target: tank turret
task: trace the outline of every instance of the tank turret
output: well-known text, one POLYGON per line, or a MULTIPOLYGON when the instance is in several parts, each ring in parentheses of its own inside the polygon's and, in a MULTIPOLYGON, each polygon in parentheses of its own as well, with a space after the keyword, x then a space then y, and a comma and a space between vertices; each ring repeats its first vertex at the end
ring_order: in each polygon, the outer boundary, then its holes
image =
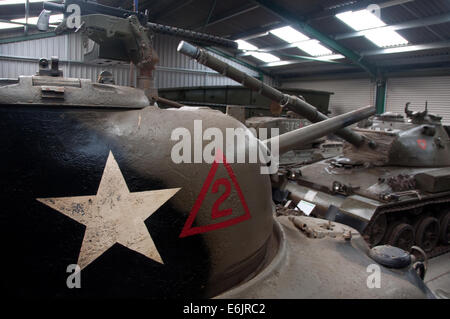
POLYGON ((357 148, 349 143, 344 143, 343 155, 307 166, 298 169, 295 181, 288 182, 281 188, 287 192, 294 202, 307 201, 315 205, 313 215, 344 223, 358 229, 371 245, 388 244, 410 250, 413 245, 417 245, 431 256, 450 250, 450 139, 448 127, 442 125, 440 116, 429 113, 427 103, 423 111, 411 111, 409 102, 405 107, 405 115, 390 113, 381 114, 353 130, 373 141, 376 146, 372 148, 365 145, 357 148), (313 197, 307 195, 311 193, 311 186, 315 192, 313 197))
POLYGON ((409 102, 405 107, 406 120, 402 115, 384 114, 375 117, 372 121, 371 125, 365 128, 356 128, 355 131, 369 138, 377 143, 377 148, 362 147, 357 149, 348 143, 344 149, 344 157, 361 162, 376 166, 432 167, 446 167, 450 166, 450 140, 448 132, 442 124, 440 116, 428 113, 427 105, 424 111, 420 112, 413 112, 409 110, 409 102))

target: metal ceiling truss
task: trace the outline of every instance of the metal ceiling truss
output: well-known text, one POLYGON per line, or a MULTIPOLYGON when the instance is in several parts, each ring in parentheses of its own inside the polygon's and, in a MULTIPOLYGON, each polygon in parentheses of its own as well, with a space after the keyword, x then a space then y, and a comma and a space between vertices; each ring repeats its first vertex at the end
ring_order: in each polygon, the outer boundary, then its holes
MULTIPOLYGON (((389 25, 385 27, 377 28, 375 29, 398 30, 402 30, 415 28, 438 24, 450 22, 450 14, 443 14, 437 16, 429 17, 421 19, 417 19, 393 25, 389 25)), ((292 48, 296 47, 302 41, 294 43, 288 43, 281 45, 263 48, 261 48, 257 51, 264 52, 269 52, 292 48)), ((332 37, 336 40, 339 40, 364 36, 368 30, 364 30, 362 31, 358 31, 347 33, 342 34, 332 37)), ((246 56, 251 54, 248 52, 244 52, 237 55, 239 56, 246 56)))
POLYGON ((275 1, 267 0, 254 0, 267 10, 285 21, 290 25, 310 37, 318 40, 327 47, 343 55, 360 67, 373 77, 377 77, 377 71, 375 67, 363 60, 363 57, 357 53, 345 47, 326 35, 311 26, 293 14, 288 10, 278 5, 275 1))

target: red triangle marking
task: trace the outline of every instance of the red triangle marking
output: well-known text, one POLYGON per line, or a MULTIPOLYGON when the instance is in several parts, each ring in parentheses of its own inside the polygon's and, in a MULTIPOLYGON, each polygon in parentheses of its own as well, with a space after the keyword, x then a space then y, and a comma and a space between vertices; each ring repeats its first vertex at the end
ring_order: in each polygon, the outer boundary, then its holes
POLYGON ((422 139, 418 139, 417 142, 420 148, 424 150, 426 150, 427 144, 426 140, 422 139))
POLYGON ((194 205, 179 237, 181 238, 193 235, 211 231, 231 226, 244 221, 250 219, 251 215, 242 192, 231 167, 226 161, 224 154, 219 150, 217 150, 215 159, 194 205), (245 214, 241 216, 233 218, 232 219, 217 223, 203 226, 191 227, 201 206, 206 196, 217 171, 219 165, 219 161, 222 161, 235 188, 245 212, 245 214))

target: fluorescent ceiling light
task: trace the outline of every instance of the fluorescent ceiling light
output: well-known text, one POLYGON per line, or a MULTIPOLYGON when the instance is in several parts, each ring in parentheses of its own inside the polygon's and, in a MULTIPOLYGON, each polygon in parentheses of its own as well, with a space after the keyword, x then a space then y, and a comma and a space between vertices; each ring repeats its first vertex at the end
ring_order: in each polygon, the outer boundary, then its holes
POLYGON ((317 40, 310 40, 299 43, 297 46, 299 49, 313 56, 317 56, 332 55, 333 53, 332 51, 320 44, 321 43, 317 40))
POLYGON ((380 19, 375 15, 367 10, 363 10, 355 11, 349 11, 342 13, 336 15, 336 17, 351 27, 355 30, 359 31, 374 28, 385 26, 386 24, 380 19))
POLYGON ((408 41, 395 31, 384 28, 386 24, 374 14, 364 9, 364 10, 344 12, 336 15, 336 17, 357 31, 362 31, 367 30, 364 34, 366 38, 380 47, 385 47, 403 45, 408 44, 408 41), (383 29, 376 29, 381 28, 383 29))
POLYGON ((270 32, 281 39, 289 43, 295 43, 299 49, 303 51, 312 56, 316 56, 331 55, 334 53, 325 47, 317 40, 313 40, 308 37, 302 33, 289 26, 284 27, 272 30, 270 32))
POLYGON ((415 51, 418 49, 414 47, 416 46, 402 46, 404 47, 399 47, 384 49, 384 53, 386 54, 397 53, 401 53, 406 52, 415 51))
POLYGON ((250 55, 266 63, 271 62, 279 61, 281 60, 277 57, 269 53, 259 52, 250 52, 253 51, 257 51, 258 49, 259 48, 243 40, 237 40, 238 45, 238 49, 243 50, 248 50, 250 55))
POLYGON ((399 34, 396 32, 392 30, 369 30, 365 33, 365 37, 380 47, 386 47, 403 45, 408 44, 408 41, 399 34))
POLYGON ((289 26, 285 26, 287 27, 283 27, 272 30, 269 32, 271 33, 283 40, 289 43, 293 43, 301 41, 309 40, 309 37, 306 36, 302 33, 296 30, 289 26))

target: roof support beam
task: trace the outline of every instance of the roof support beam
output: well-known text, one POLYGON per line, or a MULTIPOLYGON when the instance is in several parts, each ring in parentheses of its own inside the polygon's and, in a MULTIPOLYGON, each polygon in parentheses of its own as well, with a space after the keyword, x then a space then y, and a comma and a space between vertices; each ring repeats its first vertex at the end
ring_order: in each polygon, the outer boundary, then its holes
POLYGON ((376 68, 363 60, 363 57, 338 43, 333 39, 322 33, 300 19, 289 11, 270 0, 253 0, 269 11, 285 21, 293 27, 298 29, 310 37, 318 40, 331 49, 345 56, 372 76, 374 77, 378 74, 376 68))
MULTIPOLYGON (((403 46, 401 47, 386 48, 367 51, 361 53, 360 55, 363 57, 367 56, 384 55, 399 53, 408 52, 428 50, 446 48, 450 48, 450 41, 444 41, 440 42, 436 42, 424 44, 403 46)), ((258 65, 258 67, 274 67, 295 64, 313 62, 306 60, 286 60, 288 61, 276 62, 271 62, 258 65)))
POLYGON ((242 32, 236 34, 232 34, 229 38, 233 40, 242 39, 244 40, 249 39, 255 38, 267 35, 268 32, 273 29, 283 27, 287 25, 286 23, 279 23, 278 21, 267 25, 255 28, 242 32))
POLYGON ((434 49, 449 48, 450 46, 450 41, 443 41, 441 42, 436 42, 424 44, 412 45, 404 46, 400 47, 386 48, 367 51, 361 53, 362 56, 366 56, 381 55, 399 53, 416 51, 429 50, 434 49))
POLYGON ((56 33, 53 31, 49 32, 44 32, 32 34, 25 35, 21 36, 17 36, 5 38, 0 39, 0 44, 12 43, 30 40, 41 39, 45 38, 54 37, 56 36, 56 33))
MULTIPOLYGON (((309 15, 305 19, 306 22, 312 21, 335 16, 336 14, 352 10, 359 10, 367 8, 371 4, 377 4, 381 8, 385 8, 397 5, 401 5, 408 2, 415 1, 413 0, 402 0, 382 1, 371 0, 358 2, 356 4, 343 7, 334 8, 319 12, 315 14, 309 15)), ((281 27, 286 26, 286 23, 274 23, 273 25, 261 27, 256 29, 241 33, 232 35, 230 38, 233 39, 239 39, 252 38, 256 35, 262 34, 271 30, 272 29, 281 27)))
MULTIPOLYGON (((336 40, 348 39, 349 38, 364 36, 368 30, 373 30, 375 29, 380 30, 384 29, 389 30, 400 30, 409 29, 431 25, 439 24, 443 23, 450 22, 450 14, 444 14, 442 15, 434 16, 421 19, 417 19, 389 26, 353 32, 337 35, 333 37, 336 40)), ((258 52, 269 52, 281 50, 296 47, 300 42, 295 43, 287 43, 282 45, 262 48, 258 49, 258 52)), ((247 56, 251 54, 248 52, 243 52, 238 54, 238 56, 247 56)))
POLYGON ((205 26, 205 24, 194 26, 189 27, 189 29, 191 29, 195 31, 197 31, 202 28, 214 25, 225 21, 235 17, 254 10, 260 7, 258 6, 260 5, 254 4, 249 6, 248 4, 235 9, 231 10, 223 14, 214 16, 205 26))
POLYGON ((187 0, 180 4, 178 1, 173 1, 171 2, 162 9, 155 13, 150 13, 149 20, 151 21, 156 20, 160 20, 165 18, 174 12, 179 10, 189 5, 194 1, 192 0, 187 0))

